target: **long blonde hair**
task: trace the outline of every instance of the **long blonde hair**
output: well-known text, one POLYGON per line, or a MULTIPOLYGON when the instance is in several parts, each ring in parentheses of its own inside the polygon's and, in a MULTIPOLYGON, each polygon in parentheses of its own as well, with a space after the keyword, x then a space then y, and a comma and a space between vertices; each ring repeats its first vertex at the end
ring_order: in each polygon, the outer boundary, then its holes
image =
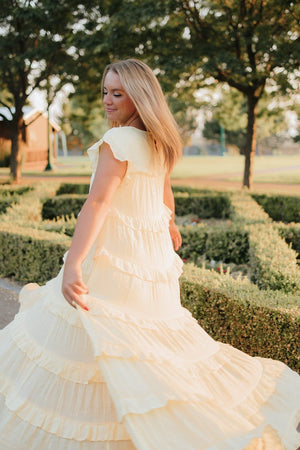
MULTIPOLYGON (((164 163, 168 171, 170 171, 182 153, 182 143, 178 128, 165 99, 160 85, 156 77, 150 68, 144 62, 132 58, 109 64, 105 69, 103 74, 101 87, 103 98, 104 82, 106 76, 109 71, 116 73, 119 77, 122 85, 135 106, 138 113, 145 126, 149 137, 153 145, 153 149, 163 156, 164 163)), ((117 126, 117 124, 112 124, 112 126, 117 126)))

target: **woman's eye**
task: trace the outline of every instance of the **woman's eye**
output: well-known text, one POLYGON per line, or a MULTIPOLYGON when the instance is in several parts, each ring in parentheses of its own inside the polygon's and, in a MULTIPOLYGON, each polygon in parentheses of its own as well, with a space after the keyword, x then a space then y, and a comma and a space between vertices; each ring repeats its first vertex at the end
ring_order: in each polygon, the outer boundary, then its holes
POLYGON ((121 97, 121 94, 119 94, 115 93, 114 96, 117 97, 121 97))

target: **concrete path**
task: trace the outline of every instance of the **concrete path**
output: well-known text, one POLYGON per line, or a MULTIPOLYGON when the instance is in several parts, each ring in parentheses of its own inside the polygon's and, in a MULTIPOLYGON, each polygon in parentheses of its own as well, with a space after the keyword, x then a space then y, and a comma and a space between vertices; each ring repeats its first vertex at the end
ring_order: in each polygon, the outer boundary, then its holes
POLYGON ((10 321, 12 321, 15 315, 19 309, 18 295, 20 290, 21 290, 22 286, 13 281, 6 279, 0 279, 0 329, 4 328, 10 321))

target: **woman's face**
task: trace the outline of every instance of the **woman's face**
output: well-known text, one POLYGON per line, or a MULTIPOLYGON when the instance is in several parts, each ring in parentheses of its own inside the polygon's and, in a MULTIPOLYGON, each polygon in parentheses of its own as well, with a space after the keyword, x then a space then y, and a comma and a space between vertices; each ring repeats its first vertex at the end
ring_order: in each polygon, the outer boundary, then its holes
POLYGON ((104 79, 103 96, 103 102, 106 112, 108 120, 119 123, 122 126, 126 125, 130 118, 134 116, 137 111, 132 101, 127 94, 124 89, 122 85, 120 80, 119 75, 109 70, 104 79))

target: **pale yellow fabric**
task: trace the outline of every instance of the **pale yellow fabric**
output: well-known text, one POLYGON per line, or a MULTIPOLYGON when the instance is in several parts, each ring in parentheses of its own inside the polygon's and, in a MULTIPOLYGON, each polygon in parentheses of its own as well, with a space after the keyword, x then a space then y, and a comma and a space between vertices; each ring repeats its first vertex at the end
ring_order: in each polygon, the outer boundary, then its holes
MULTIPOLYGON (((131 127, 110 129, 103 138, 111 147, 116 159, 128 161, 127 172, 116 194, 98 239, 83 265, 84 278, 89 288, 89 295, 84 297, 91 311, 71 308, 61 294, 62 269, 58 276, 42 287, 34 284, 27 285, 21 292, 21 310, 12 323, 0 333, 0 449, 37 450, 45 449, 68 450, 254 450, 295 450, 300 443, 300 435, 296 430, 300 417, 300 377, 281 362, 259 358, 253 358, 230 346, 214 341, 198 324, 188 311, 181 306, 178 280, 183 263, 173 250, 168 228, 170 212, 163 202, 164 172, 147 141, 147 133, 131 127)), ((88 150, 95 172, 101 140, 88 150)))

